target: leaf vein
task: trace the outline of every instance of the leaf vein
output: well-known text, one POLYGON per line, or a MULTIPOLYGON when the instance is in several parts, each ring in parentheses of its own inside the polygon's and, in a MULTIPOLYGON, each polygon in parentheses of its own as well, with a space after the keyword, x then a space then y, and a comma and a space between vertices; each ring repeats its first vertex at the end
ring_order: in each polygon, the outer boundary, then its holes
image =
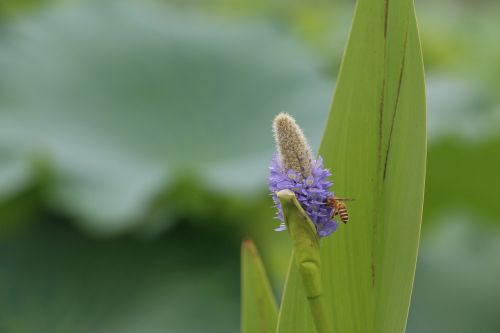
POLYGON ((400 98, 402 82, 404 71, 406 59, 406 55, 408 35, 408 26, 405 35, 403 50, 403 55, 401 67, 399 77, 396 95, 396 99, 390 127, 388 141, 387 150, 385 156, 383 175, 383 180, 385 181, 387 174, 387 167, 390 151, 394 126, 400 98))

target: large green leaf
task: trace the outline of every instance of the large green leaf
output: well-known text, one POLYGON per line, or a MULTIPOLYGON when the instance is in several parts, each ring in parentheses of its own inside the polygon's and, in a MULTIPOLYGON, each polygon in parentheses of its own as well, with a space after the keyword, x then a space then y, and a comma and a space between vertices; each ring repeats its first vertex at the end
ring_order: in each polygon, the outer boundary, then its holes
MULTIPOLYGON (((340 196, 354 197, 356 201, 350 205, 351 222, 332 236, 322 242, 322 268, 324 288, 333 322, 335 332, 363 333, 378 332, 382 333, 403 332, 405 328, 416 262, 423 201, 426 147, 424 75, 413 2, 409 0, 400 1, 382 0, 360 0, 357 6, 348 46, 343 61, 330 116, 319 153, 324 157, 326 166, 332 167, 335 193, 340 196)), ((292 267, 283 302, 278 332, 314 332, 308 312, 304 310, 306 301, 297 285, 296 270, 292 267)))
POLYGON ((107 234, 116 233, 137 225, 160 192, 170 190, 173 181, 185 175, 195 174, 207 184, 218 189, 245 192, 262 185, 272 148, 269 144, 268 123, 270 117, 280 110, 293 112, 310 133, 317 133, 313 140, 319 142, 320 136, 314 129, 325 118, 329 97, 329 84, 319 76, 311 56, 293 40, 260 23, 224 22, 216 17, 176 10, 147 1, 79 1, 73 4, 45 8, 29 17, 3 24, 0 36, 0 180, 7 178, 17 181, 8 187, 14 191, 30 182, 30 164, 33 159, 45 159, 53 176, 48 184, 47 199, 51 206, 77 217, 85 228, 107 234), (10 178, 11 165, 21 165, 25 171, 10 178), (319 110, 310 116, 306 111, 319 110))
POLYGON ((261 259, 254 243, 250 240, 244 240, 242 244, 241 255, 241 276, 242 304, 241 333, 268 333, 275 332, 277 321, 277 306, 261 259))

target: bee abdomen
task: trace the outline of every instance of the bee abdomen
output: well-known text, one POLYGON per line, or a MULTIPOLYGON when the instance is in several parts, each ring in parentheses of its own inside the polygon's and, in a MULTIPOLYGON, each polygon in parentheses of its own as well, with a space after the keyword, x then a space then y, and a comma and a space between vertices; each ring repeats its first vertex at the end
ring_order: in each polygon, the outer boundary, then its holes
POLYGON ((347 223, 349 219, 348 213, 347 210, 348 209, 342 208, 340 209, 339 209, 338 213, 342 221, 342 222, 347 223))

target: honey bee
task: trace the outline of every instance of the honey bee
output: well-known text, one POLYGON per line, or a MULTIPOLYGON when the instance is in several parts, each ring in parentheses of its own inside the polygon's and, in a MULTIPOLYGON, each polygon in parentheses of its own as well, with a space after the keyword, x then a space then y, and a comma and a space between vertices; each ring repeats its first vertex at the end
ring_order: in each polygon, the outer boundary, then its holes
POLYGON ((351 201, 355 199, 345 198, 338 198, 333 196, 327 199, 326 204, 330 207, 334 209, 334 214, 333 216, 339 215, 340 218, 342 222, 346 224, 349 220, 349 214, 348 216, 347 206, 345 205, 345 201, 351 201))

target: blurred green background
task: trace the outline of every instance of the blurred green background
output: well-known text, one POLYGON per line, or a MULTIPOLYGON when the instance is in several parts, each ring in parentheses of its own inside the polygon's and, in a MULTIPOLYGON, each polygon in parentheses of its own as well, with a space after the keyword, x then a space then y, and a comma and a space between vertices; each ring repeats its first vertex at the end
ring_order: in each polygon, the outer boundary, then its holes
MULTIPOLYGON (((286 110, 297 118, 316 149, 320 140, 353 13, 354 2, 338 0, 145 0, 141 1, 41 0, 0 1, 0 332, 159 332, 237 332, 239 328, 239 244, 244 236, 256 239, 278 297, 283 284, 290 248, 288 235, 274 233, 272 202, 266 191, 267 167, 274 148, 269 124, 276 113, 286 110)), ((422 239, 407 332, 412 333, 500 332, 500 194, 500 42, 500 5, 497 1, 420 0, 416 3, 426 68, 429 141, 427 180, 422 239)))

